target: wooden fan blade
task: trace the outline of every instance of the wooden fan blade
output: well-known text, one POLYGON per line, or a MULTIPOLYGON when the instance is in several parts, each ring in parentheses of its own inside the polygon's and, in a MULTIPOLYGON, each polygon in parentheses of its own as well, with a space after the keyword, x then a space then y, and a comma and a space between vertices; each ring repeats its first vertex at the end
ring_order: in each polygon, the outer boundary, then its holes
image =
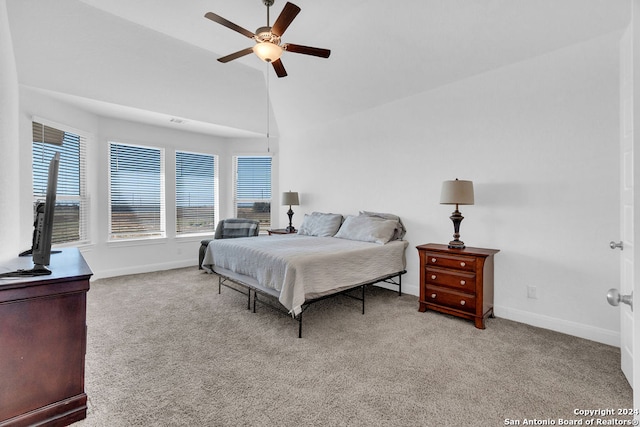
POLYGON ((219 62, 226 63, 233 60, 249 54, 253 52, 253 49, 250 47, 231 54, 223 57, 219 58, 218 59, 219 62))
POLYGON ((310 55, 325 58, 329 58, 331 51, 327 49, 318 48, 299 45, 287 43, 283 46, 286 51, 296 53, 310 55))
POLYGON ((280 14, 276 20, 271 30, 272 33, 278 36, 282 36, 288 27, 297 15, 301 10, 299 7, 289 2, 288 1, 280 14))
POLYGON ((272 62, 271 63, 276 73, 279 78, 287 76, 287 73, 280 59, 277 60, 272 62))
POLYGON ((253 38, 255 35, 254 33, 229 21, 222 17, 212 12, 205 13, 205 17, 230 29, 231 29, 249 38, 253 38))

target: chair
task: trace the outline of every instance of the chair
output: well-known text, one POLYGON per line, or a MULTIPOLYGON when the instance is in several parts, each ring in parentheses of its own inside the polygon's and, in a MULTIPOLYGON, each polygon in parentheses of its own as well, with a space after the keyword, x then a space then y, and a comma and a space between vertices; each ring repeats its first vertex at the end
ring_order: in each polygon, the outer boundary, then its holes
MULTIPOLYGON (((222 219, 217 224, 214 236, 214 239, 220 239, 246 237, 251 237, 259 235, 259 221, 239 218, 222 219)), ((199 269, 202 269, 202 264, 208 245, 213 239, 205 239, 201 241, 201 245, 199 251, 199 269)))

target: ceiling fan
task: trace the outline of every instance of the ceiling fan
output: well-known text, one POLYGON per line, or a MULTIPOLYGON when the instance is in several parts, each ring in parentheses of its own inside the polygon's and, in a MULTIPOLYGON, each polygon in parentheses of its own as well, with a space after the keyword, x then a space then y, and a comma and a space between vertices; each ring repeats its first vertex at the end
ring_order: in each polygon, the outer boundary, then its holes
POLYGON ((214 13, 210 12, 206 13, 205 17, 256 41, 256 44, 252 47, 247 48, 223 57, 217 59, 223 63, 225 63, 249 54, 253 52, 263 61, 271 63, 278 77, 286 77, 287 73, 280 59, 280 57, 284 51, 326 58, 330 57, 330 50, 326 49, 311 47, 288 43, 281 44, 281 37, 294 19, 301 10, 299 7, 289 2, 287 2, 282 11, 276 20, 273 26, 269 26, 269 9, 273 4, 275 0, 262 0, 267 8, 267 26, 258 28, 255 33, 237 25, 214 13))

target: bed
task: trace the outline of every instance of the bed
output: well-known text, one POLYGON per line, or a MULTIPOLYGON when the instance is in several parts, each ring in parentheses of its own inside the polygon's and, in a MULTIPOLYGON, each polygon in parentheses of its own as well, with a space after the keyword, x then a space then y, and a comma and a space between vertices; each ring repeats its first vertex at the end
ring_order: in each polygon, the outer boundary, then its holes
POLYGON ((208 245, 203 262, 203 269, 219 276, 219 286, 229 281, 247 290, 249 308, 253 291, 254 310, 259 294, 272 296, 290 314, 299 321, 299 336, 301 336, 302 313, 311 303, 324 298, 361 288, 364 314, 364 286, 380 282, 396 284, 401 294, 401 277, 406 271, 406 261, 405 252, 409 242, 402 240, 406 231, 399 217, 389 214, 366 212, 344 218, 340 215, 315 212, 305 216, 297 234, 278 235, 212 240, 208 245))

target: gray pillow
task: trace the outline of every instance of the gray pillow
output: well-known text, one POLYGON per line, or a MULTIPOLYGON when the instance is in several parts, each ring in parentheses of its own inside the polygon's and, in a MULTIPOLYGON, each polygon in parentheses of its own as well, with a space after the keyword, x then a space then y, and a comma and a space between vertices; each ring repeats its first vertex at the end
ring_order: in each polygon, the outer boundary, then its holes
POLYGON ((363 215, 382 218, 384 219, 397 221, 396 229, 393 236, 392 236, 391 240, 402 240, 406 233, 406 229, 403 224, 399 216, 393 214, 387 213, 382 213, 365 211, 361 211, 359 215, 363 215))
POLYGON ((343 218, 341 214, 324 213, 318 212, 313 212, 311 215, 305 214, 301 225, 298 231, 298 235, 305 235, 323 237, 330 237, 334 236, 340 227, 343 218))
POLYGON ((358 216, 348 216, 334 237, 338 238, 383 244, 388 243, 394 234, 397 225, 397 221, 384 219, 377 217, 364 215, 358 216))

